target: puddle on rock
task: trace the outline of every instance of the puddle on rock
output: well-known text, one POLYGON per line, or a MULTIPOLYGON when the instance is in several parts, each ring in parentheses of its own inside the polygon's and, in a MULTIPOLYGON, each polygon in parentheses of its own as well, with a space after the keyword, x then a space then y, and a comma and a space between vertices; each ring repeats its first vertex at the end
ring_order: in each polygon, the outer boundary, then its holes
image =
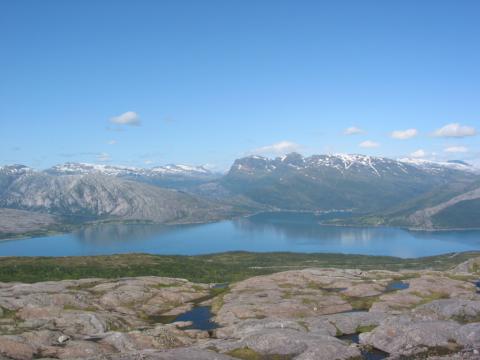
POLYGON ((332 292, 337 293, 348 290, 348 288, 344 288, 346 287, 342 288, 321 288, 321 290, 323 290, 327 292, 332 292))
POLYGON ((354 333, 356 334, 343 335, 336 337, 339 339, 343 341, 345 341, 351 343, 359 344, 359 335, 358 333, 354 333))
POLYGON ((363 360, 381 360, 386 359, 389 355, 389 354, 380 350, 373 348, 369 349, 361 349, 362 356, 363 360))
POLYGON ((229 287, 229 283, 217 283, 213 285, 210 287, 213 289, 227 289, 229 287))
MULTIPOLYGON (((368 347, 361 347, 362 360, 381 360, 386 359, 389 355, 389 354, 380 350, 374 348, 368 347)), ((361 335, 357 333, 355 334, 351 334, 338 336, 337 338, 348 343, 360 344, 359 343, 359 335, 361 335)))
POLYGON ((167 324, 177 322, 192 322, 192 324, 188 326, 181 328, 184 330, 193 329, 197 330, 210 331, 218 328, 218 324, 215 323, 212 319, 214 315, 211 311, 211 306, 195 306, 190 310, 184 313, 174 316, 166 316, 162 315, 149 317, 152 322, 167 324))
POLYGON ((409 283, 408 283, 401 281, 391 281, 387 286, 385 290, 385 292, 390 292, 407 289, 409 288, 409 283))

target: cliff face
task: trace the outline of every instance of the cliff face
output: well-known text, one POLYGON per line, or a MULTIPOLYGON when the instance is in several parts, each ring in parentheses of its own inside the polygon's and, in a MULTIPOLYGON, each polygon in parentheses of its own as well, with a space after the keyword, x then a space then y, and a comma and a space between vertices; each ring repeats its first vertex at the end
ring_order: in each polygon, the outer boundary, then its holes
POLYGON ((6 208, 11 208, 50 213, 55 215, 92 219, 147 220, 161 223, 199 221, 216 217, 223 208, 214 207, 209 202, 179 191, 157 187, 143 183, 116 178, 98 174, 76 175, 54 176, 43 173, 32 173, 20 177, 11 183, 0 199, 0 205, 6 208))

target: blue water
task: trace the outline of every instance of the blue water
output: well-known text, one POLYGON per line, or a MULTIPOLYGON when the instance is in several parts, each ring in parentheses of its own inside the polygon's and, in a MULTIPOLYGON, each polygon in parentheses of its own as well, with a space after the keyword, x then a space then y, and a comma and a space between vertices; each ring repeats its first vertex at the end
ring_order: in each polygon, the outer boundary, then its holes
POLYGON ((312 214, 286 213, 266 213, 247 218, 201 225, 171 226, 128 224, 108 224, 85 227, 72 233, 60 235, 8 241, 0 241, 0 256, 59 256, 92 255, 137 252, 142 253, 194 255, 238 250, 262 252, 280 251, 301 252, 327 252, 372 255, 386 255, 402 257, 418 257, 473 250, 480 250, 480 231, 416 232, 395 228, 370 228, 321 226, 319 217, 312 214))
POLYGON ((192 325, 183 329, 197 329, 206 331, 216 329, 218 326, 212 319, 214 315, 212 314, 209 306, 196 306, 189 311, 179 315, 172 321, 175 322, 182 321, 188 322, 192 322, 192 325))
POLYGON ((409 284, 402 281, 394 281, 390 283, 387 286, 385 291, 388 292, 392 292, 394 291, 407 289, 409 288, 409 284))

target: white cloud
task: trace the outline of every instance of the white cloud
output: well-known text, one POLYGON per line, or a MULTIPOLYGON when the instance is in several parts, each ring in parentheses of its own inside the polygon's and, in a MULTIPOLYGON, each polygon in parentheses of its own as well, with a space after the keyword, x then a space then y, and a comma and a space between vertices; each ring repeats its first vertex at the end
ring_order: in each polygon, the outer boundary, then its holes
POLYGON ((111 140, 110 140, 106 143, 109 145, 114 145, 118 142, 117 141, 113 139, 111 140))
POLYGON ((468 152, 468 148, 467 148, 464 146, 452 146, 444 149, 444 152, 451 153, 464 153, 468 152))
POLYGON ((107 162, 111 160, 111 158, 109 154, 107 153, 99 153, 98 155, 97 153, 96 159, 101 162, 107 162))
POLYGON ((147 165, 153 164, 155 162, 152 160, 146 159, 148 160, 144 160, 144 163, 147 165))
POLYGON ((411 129, 402 130, 398 130, 394 131, 391 133, 391 137, 396 139, 403 140, 409 139, 414 137, 418 135, 418 133, 417 129, 415 129, 411 128, 411 129))
POLYGON ((357 127, 354 126, 350 127, 349 127, 343 131, 344 135, 356 135, 365 133, 365 131, 357 127))
POLYGON ((376 148, 380 146, 380 144, 376 142, 369 140, 367 140, 360 143, 359 146, 363 148, 376 148))
POLYGON ((140 119, 139 115, 135 112, 132 111, 128 111, 122 114, 111 118, 110 121, 111 122, 115 124, 124 125, 136 125, 136 126, 140 125, 140 119))
POLYGON ((293 142, 287 141, 282 141, 271 145, 265 146, 255 149, 250 152, 251 154, 262 155, 282 155, 293 152, 299 151, 301 146, 293 142))
POLYGON ((415 151, 410 154, 411 157, 416 158, 424 158, 427 154, 423 149, 419 149, 415 151))
POLYGON ((441 128, 436 130, 433 135, 437 137, 462 137, 473 136, 478 133, 474 127, 462 125, 458 123, 452 123, 446 125, 441 128))

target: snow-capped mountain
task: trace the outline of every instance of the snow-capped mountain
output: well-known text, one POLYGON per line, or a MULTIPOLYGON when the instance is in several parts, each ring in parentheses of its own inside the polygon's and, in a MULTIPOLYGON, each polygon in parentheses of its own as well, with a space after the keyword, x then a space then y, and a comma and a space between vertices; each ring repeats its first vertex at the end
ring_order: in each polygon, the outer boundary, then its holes
POLYGON ((321 168, 335 170, 342 174, 361 172, 369 172, 377 176, 407 173, 416 169, 421 169, 433 173, 437 173, 451 169, 460 171, 477 172, 480 170, 465 162, 459 161, 437 162, 418 159, 405 158, 397 160, 383 157, 378 157, 356 154, 313 155, 309 157, 304 157, 296 152, 273 159, 270 159, 262 156, 254 155, 237 160, 229 171, 234 172, 253 173, 258 171, 271 172, 284 168, 288 168, 291 170, 303 171, 321 168))
POLYGON ((177 165, 171 164, 150 168, 142 168, 122 166, 84 163, 66 163, 58 165, 46 170, 49 174, 64 175, 99 173, 111 176, 147 176, 170 175, 195 176, 209 175, 213 174, 209 170, 202 166, 177 165))
POLYGON ((354 154, 316 155, 305 157, 295 152, 284 156, 271 159, 255 155, 236 160, 228 173, 222 181, 226 188, 262 203, 285 209, 323 210, 334 209, 354 209, 358 211, 374 211, 392 206, 446 184, 464 179, 468 182, 476 176, 472 173, 464 170, 465 165, 448 163, 444 165, 440 163, 426 164, 412 163, 385 158, 354 154))
POLYGON ((10 165, 0 166, 0 174, 3 175, 9 175, 16 176, 24 174, 35 171, 35 170, 27 166, 18 164, 12 164, 14 165, 10 165))
POLYGON ((215 173, 202 166, 179 165, 171 164, 149 168, 144 168, 112 165, 81 163, 65 163, 53 167, 44 171, 47 173, 54 176, 74 175, 100 174, 104 176, 112 176, 151 184, 163 187, 184 190, 187 188, 201 184, 210 181, 221 176, 215 173))
POLYGON ((180 165, 171 164, 152 168, 149 170, 154 173, 171 174, 196 175, 210 175, 213 173, 203 166, 193 166, 178 164, 180 165))
POLYGON ((423 159, 409 158, 404 158, 397 160, 399 161, 419 168, 433 173, 437 173, 440 172, 446 168, 451 169, 476 173, 480 172, 480 169, 466 162, 458 160, 444 161, 445 162, 427 160, 423 159))
POLYGON ((141 172, 144 169, 138 169, 133 167, 129 167, 109 165, 98 164, 82 163, 76 163, 70 162, 67 163, 56 165, 46 170, 47 173, 55 175, 73 175, 95 173, 102 173, 100 174, 115 176, 141 172))
MULTIPOLYGON (((0 167, 0 207, 47 212, 58 215, 97 219, 112 218, 149 220, 163 222, 176 221, 184 216, 195 220, 221 218, 222 214, 273 209, 319 211, 344 210, 359 215, 369 215, 368 221, 377 225, 382 215, 390 213, 392 218, 403 218, 417 210, 448 202, 450 198, 463 200, 455 204, 455 211, 465 214, 477 214, 471 210, 480 200, 469 195, 480 186, 479 176, 470 165, 459 161, 442 163, 415 159, 402 159, 398 160, 354 154, 315 155, 304 157, 296 152, 273 159, 257 156, 250 156, 236 160, 226 175, 215 174, 204 167, 181 165, 169 165, 147 168, 79 163, 65 163, 40 172, 22 165, 12 165, 0 167), (462 193, 470 196, 467 210, 461 208, 465 203, 462 193)), ((476 223, 470 220, 463 228, 476 223)))

